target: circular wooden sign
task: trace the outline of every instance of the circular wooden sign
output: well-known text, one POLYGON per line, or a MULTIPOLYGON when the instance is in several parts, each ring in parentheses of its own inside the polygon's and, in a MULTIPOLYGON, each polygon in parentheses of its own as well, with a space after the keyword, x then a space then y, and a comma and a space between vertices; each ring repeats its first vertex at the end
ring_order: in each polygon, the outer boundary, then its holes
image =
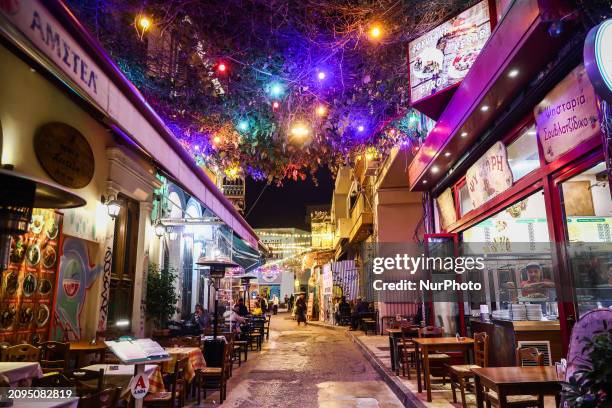
POLYGON ((62 185, 75 189, 87 186, 93 177, 95 164, 92 150, 86 139, 78 130, 64 123, 52 122, 41 126, 37 131, 34 138, 34 149, 39 162, 52 179, 62 185))

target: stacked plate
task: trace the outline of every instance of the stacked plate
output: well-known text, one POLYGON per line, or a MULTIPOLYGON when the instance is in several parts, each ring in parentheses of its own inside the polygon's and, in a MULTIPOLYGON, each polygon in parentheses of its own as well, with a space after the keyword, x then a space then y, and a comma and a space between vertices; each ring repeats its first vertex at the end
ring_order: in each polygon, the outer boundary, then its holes
POLYGON ((542 320, 543 317, 541 305, 537 304, 526 304, 525 306, 526 308, 527 320, 531 320, 538 321, 542 320))
POLYGON ((520 321, 527 320, 527 313, 525 305, 519 304, 511 304, 511 313, 510 313, 512 321, 520 321))
POLYGON ((492 313, 492 318, 498 320, 510 320, 509 310, 494 310, 492 313))

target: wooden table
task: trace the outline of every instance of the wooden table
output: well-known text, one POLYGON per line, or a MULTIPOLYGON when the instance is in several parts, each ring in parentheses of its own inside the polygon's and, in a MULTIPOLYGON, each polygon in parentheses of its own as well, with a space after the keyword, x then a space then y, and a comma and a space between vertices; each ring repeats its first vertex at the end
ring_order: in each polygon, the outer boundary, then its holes
POLYGON ((70 354, 76 355, 76 367, 79 368, 84 364, 84 359, 86 355, 91 354, 95 354, 99 353, 100 355, 99 363, 104 363, 104 354, 106 351, 107 347, 103 340, 101 340, 92 345, 91 342, 87 341, 70 342, 70 354))
POLYGON ((162 372, 173 372, 176 361, 181 359, 187 357, 188 359, 185 371, 185 378, 189 383, 194 378, 197 370, 200 370, 206 367, 206 363, 201 349, 197 347, 169 347, 165 349, 172 358, 162 364, 162 372))
POLYGON ((41 367, 38 362, 0 362, 0 374, 4 375, 9 379, 10 387, 25 387, 30 386, 32 378, 39 378, 43 375, 41 367))
POLYGON ((423 357, 424 385, 427 391, 427 401, 432 402, 431 389, 431 384, 429 360, 429 351, 464 351, 466 364, 468 361, 468 351, 473 348, 474 339, 465 337, 459 340, 455 337, 435 337, 433 338, 413 338, 417 363, 417 377, 418 393, 422 392, 420 372, 420 351, 422 351, 423 357))
POLYGON ((475 381, 477 404, 477 408, 484 408, 484 403, 483 387, 486 387, 497 392, 500 408, 504 408, 508 406, 506 396, 511 395, 555 395, 557 407, 560 402, 559 394, 561 387, 556 370, 555 366, 539 366, 537 367, 499 367, 477 368, 472 369, 475 375, 475 381))

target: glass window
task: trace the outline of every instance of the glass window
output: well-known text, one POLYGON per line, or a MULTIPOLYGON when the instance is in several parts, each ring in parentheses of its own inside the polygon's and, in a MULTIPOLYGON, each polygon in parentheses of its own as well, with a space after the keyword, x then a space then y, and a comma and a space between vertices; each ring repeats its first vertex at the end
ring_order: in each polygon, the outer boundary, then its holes
POLYGON ((566 245, 574 286, 574 300, 578 307, 579 316, 592 309, 612 306, 612 203, 605 163, 601 162, 588 170, 564 182, 560 186, 565 222, 567 241, 566 245))
POLYGON ((507 147, 507 152, 508 162, 513 175, 514 182, 515 182, 527 174, 536 169, 540 166, 535 125, 533 125, 507 147))
POLYGON ((541 190, 509 206, 500 212, 463 232, 463 253, 472 257, 481 255, 485 260, 485 270, 467 271, 467 280, 482 283, 482 291, 465 292, 464 297, 469 303, 472 314, 480 314, 480 305, 488 305, 493 317, 499 319, 534 320, 555 319, 558 315, 549 236, 544 196, 541 190))
POLYGON ((463 186, 461 186, 459 190, 460 206, 461 216, 465 215, 467 213, 473 209, 474 209, 474 207, 470 198, 467 184, 463 184, 463 186))

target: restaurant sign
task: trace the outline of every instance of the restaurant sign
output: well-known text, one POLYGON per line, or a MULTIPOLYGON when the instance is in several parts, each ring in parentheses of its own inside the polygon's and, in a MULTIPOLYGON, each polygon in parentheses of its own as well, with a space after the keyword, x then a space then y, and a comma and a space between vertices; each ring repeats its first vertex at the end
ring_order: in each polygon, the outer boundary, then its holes
POLYGON ((538 138, 542 146, 546 161, 551 162, 557 159, 562 155, 586 140, 599 133, 600 129, 599 125, 596 98, 593 88, 586 74, 584 65, 579 65, 550 92, 546 96, 534 109, 538 138))
POLYGON ((490 35, 491 31, 489 12, 487 1, 482 1, 409 43, 409 60, 411 103, 414 103, 459 82, 464 78, 476 59, 490 35))
POLYGON ((470 199, 474 208, 478 207, 509 188, 513 185, 513 176, 507 158, 506 146, 500 141, 494 144, 476 163, 469 168, 466 174, 466 182, 470 199))

